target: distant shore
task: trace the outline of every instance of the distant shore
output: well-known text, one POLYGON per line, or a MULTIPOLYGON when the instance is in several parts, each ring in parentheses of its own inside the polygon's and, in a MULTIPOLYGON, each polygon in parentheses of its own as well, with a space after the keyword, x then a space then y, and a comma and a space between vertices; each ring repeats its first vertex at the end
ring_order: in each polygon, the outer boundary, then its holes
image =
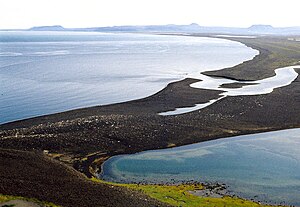
MULTIPOLYGON (((156 113, 180 107, 191 106, 219 97, 219 91, 212 91, 192 88, 188 85, 198 80, 192 79, 187 79, 169 84, 166 88, 151 96, 143 99, 100 107, 93 107, 69 111, 0 125, 0 150, 1 166, 6 170, 0 170, 1 194, 13 194, 27 197, 31 197, 65 206, 73 206, 79 202, 91 206, 96 202, 102 202, 108 205, 123 206, 116 201, 125 201, 127 206, 141 206, 166 205, 150 199, 146 203, 144 195, 138 194, 135 199, 129 196, 132 192, 124 188, 112 188, 108 185, 90 183, 77 171, 82 172, 88 177, 92 177, 94 172, 104 160, 113 155, 138 152, 150 149, 158 149, 188 144, 237 135, 300 127, 300 76, 289 86, 276 89, 268 95, 227 97, 212 105, 202 110, 176 116, 160 116, 156 113), (40 172, 53 172, 48 177, 40 172), (62 197, 57 194, 74 196, 62 197), (20 174, 20 168, 25 172, 20 174), (73 182, 77 185, 75 190, 73 182)), ((217 71, 206 72, 207 75, 232 78, 242 80, 256 80, 272 76, 276 68, 294 65, 300 61, 300 42, 289 41, 287 37, 265 37, 251 38, 225 38, 231 40, 238 41, 260 51, 260 55, 251 60, 234 67, 217 71)))

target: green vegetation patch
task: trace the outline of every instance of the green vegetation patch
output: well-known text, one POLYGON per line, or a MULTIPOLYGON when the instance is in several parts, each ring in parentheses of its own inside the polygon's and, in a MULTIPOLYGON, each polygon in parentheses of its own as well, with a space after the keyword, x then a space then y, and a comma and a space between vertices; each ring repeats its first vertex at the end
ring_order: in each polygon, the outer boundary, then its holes
POLYGON ((226 206, 237 207, 266 207, 271 205, 263 205, 252 201, 246 200, 236 197, 225 196, 221 198, 200 197, 189 193, 189 191, 200 190, 204 187, 200 184, 191 184, 169 185, 151 185, 145 184, 147 185, 139 184, 123 184, 108 182, 103 181, 96 178, 92 178, 91 181, 99 182, 111 185, 126 187, 130 189, 136 190, 140 191, 149 196, 162 202, 170 204, 174 206, 187 207, 222 207, 226 206))
MULTIPOLYGON (((33 198, 28 198, 17 196, 6 195, 0 194, 0 204, 8 201, 15 200, 22 200, 30 202, 35 203, 44 207, 62 207, 49 202, 43 202, 33 198)), ((8 206, 10 206, 9 204, 8 206)))

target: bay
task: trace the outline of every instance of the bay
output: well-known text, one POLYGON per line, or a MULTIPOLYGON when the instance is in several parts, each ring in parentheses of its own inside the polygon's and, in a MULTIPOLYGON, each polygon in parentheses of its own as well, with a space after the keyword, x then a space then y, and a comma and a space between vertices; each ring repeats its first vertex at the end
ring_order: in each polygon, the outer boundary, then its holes
POLYGON ((159 35, 80 32, 7 32, 1 31, 0 36, 0 124, 16 120, 90 106, 112 104, 141 98, 151 95, 164 88, 168 83, 190 77, 203 71, 214 70, 233 66, 253 58, 258 52, 240 43, 222 39, 214 38, 159 35))

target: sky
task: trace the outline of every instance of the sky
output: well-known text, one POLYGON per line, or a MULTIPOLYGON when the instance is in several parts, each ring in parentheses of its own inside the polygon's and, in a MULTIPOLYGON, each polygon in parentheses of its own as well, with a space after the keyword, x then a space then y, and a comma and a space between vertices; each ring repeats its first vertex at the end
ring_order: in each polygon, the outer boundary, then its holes
POLYGON ((0 29, 26 29, 34 26, 55 25, 61 25, 68 28, 94 27, 103 26, 126 25, 152 25, 175 24, 187 24, 196 23, 203 26, 218 26, 241 27, 248 27, 254 24, 269 24, 277 27, 296 26, 300 26, 300 17, 299 12, 300 4, 300 0, 197 0, 0 0, 0 29))

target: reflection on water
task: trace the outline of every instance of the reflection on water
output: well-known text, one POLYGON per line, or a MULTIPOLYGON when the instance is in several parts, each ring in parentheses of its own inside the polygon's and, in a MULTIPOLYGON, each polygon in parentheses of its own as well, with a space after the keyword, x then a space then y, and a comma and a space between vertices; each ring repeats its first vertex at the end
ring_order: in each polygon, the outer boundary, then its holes
POLYGON ((198 74, 202 71, 213 70, 234 66, 255 56, 258 52, 240 43, 231 41, 214 38, 132 34, 87 33, 75 32, 0 32, 0 123, 82 107, 115 103, 141 98, 151 95, 165 87, 168 83, 188 77, 192 74, 198 74))
POLYGON ((233 191, 237 194, 246 198, 256 198, 257 200, 275 203, 285 202, 291 205, 300 205, 300 199, 299 195, 300 189, 300 129, 287 130, 249 135, 239 136, 231 138, 217 140, 169 149, 148 151, 131 155, 119 156, 113 157, 104 163, 101 178, 106 180, 118 182, 177 182, 191 180, 215 182, 222 182, 229 185, 229 189, 233 191))
POLYGON ((228 96, 232 96, 255 95, 259 95, 271 93, 275 89, 281 87, 286 86, 290 84, 298 77, 298 73, 293 68, 299 68, 299 66, 292 66, 290 67, 280 68, 275 70, 275 76, 255 81, 236 81, 224 78, 215 78, 200 74, 197 78, 203 80, 198 82, 191 84, 191 87, 203 89, 218 90, 225 91, 220 94, 221 98, 210 100, 209 102, 202 104, 198 104, 192 107, 178 108, 172 111, 170 111, 159 113, 159 115, 177 115, 190 112, 204 108, 228 96), (225 88, 221 85, 228 84, 232 83, 240 83, 251 84, 249 85, 245 85, 239 88, 225 88))

